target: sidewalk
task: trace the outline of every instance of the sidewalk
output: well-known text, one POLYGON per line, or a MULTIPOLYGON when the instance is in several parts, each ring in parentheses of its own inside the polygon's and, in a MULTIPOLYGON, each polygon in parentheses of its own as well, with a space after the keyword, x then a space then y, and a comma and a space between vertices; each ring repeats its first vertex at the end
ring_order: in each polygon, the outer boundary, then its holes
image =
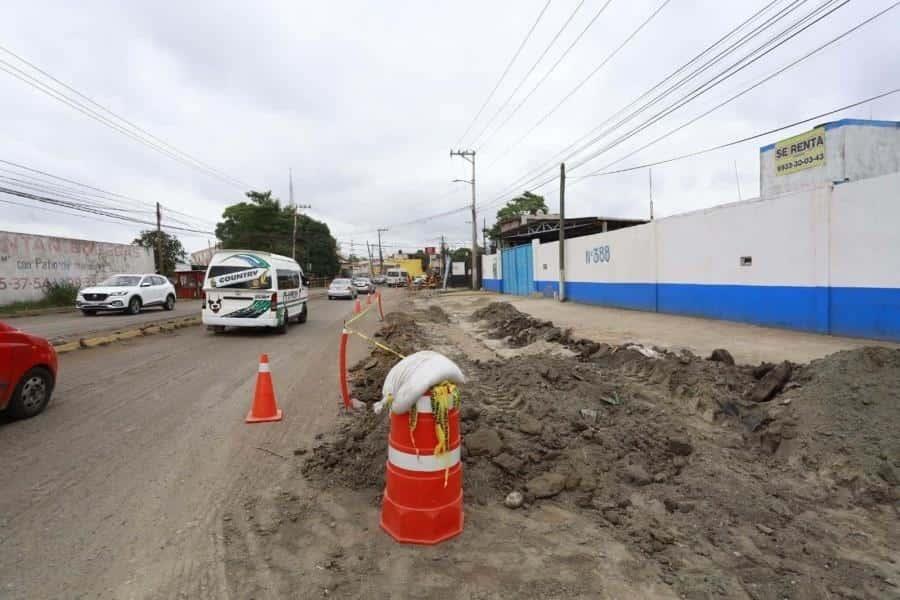
POLYGON ((843 350, 875 345, 900 349, 900 344, 871 340, 830 336, 730 322, 675 315, 626 310, 575 303, 560 303, 552 299, 534 298, 480 292, 469 295, 443 298, 442 302, 452 305, 454 309, 471 312, 493 301, 508 301, 520 310, 540 319, 551 320, 558 326, 572 329, 575 336, 612 344, 636 342, 664 347, 675 350, 685 348, 701 356, 708 356, 714 348, 726 348, 740 364, 756 364, 763 361, 776 362, 784 360, 803 363, 843 350))

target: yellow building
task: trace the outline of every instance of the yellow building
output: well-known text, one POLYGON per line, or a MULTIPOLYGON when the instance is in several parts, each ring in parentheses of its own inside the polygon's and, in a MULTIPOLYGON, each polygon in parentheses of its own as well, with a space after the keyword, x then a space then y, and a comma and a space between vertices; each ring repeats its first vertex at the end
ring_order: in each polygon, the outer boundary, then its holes
POLYGON ((424 274, 422 267, 422 261, 418 258, 414 258, 412 259, 407 259, 393 260, 390 262, 396 263, 398 268, 406 271, 410 277, 415 277, 424 274))

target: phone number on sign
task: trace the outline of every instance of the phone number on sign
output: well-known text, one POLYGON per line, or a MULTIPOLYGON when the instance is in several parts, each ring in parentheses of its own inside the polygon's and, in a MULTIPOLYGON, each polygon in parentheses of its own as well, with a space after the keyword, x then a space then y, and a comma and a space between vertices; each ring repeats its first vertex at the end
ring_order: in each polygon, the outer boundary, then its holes
POLYGON ((79 278, 68 278, 56 279, 17 277, 10 278, 4 277, 0 277, 0 291, 7 290, 21 290, 34 289, 45 290, 53 284, 68 284, 79 288, 96 284, 94 280, 83 280, 79 278))

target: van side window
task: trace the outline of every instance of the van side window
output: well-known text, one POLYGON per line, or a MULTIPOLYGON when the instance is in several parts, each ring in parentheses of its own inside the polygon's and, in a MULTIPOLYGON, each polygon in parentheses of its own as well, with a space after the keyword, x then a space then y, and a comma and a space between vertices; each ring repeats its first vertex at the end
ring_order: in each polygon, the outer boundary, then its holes
POLYGON ((300 274, 298 271, 294 271, 278 269, 277 272, 278 286, 279 290, 296 289, 300 287, 300 274))

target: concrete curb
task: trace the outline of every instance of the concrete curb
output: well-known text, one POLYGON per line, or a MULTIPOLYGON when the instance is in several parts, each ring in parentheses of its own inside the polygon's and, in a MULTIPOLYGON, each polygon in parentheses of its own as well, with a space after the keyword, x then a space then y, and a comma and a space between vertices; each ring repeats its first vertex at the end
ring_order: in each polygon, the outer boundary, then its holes
POLYGON ((200 316, 191 316, 148 323, 132 329, 115 331, 108 334, 72 339, 57 340, 53 342, 57 354, 62 354, 81 349, 108 345, 116 342, 164 332, 170 332, 181 328, 198 325, 202 322, 200 316))

